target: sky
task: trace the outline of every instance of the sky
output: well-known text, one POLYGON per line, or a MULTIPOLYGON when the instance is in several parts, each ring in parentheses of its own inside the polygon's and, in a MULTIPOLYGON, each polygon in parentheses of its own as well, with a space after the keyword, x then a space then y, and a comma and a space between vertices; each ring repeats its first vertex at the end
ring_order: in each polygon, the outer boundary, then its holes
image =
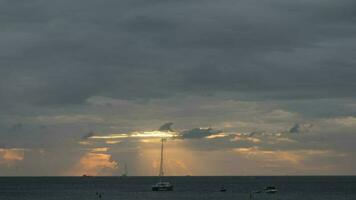
POLYGON ((80 176, 84 174, 95 176, 121 176, 126 163, 129 175, 144 176, 158 175, 159 165, 160 138, 166 138, 164 157, 165 174, 173 176, 190 175, 356 175, 356 82, 356 0, 241 0, 206 1, 190 0, 104 0, 0 0, 0 176, 80 176))

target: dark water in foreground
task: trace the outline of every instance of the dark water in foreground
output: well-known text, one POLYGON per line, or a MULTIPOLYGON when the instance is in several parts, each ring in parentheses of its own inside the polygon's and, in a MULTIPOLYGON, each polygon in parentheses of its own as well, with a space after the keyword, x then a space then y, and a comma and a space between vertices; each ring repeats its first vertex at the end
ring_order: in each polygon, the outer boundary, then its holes
POLYGON ((157 181, 157 177, 89 177, 85 178, 79 177, 0 177, 0 200, 93 200, 97 199, 95 192, 103 193, 102 200, 133 200, 140 199, 157 200, 161 199, 170 200, 178 199, 185 200, 202 200, 223 199, 246 200, 250 191, 261 189, 269 185, 275 185, 279 191, 277 194, 256 194, 253 199, 293 200, 356 200, 356 176, 330 177, 296 177, 287 176, 283 177, 171 177, 167 178, 174 184, 175 188, 174 192, 151 192, 151 185, 157 181), (228 191, 224 193, 218 191, 222 184, 228 191))

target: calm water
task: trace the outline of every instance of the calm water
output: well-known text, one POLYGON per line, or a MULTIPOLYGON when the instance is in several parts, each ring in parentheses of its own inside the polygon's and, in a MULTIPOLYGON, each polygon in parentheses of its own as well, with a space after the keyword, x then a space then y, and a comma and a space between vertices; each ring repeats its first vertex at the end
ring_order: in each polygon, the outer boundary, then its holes
POLYGON ((95 193, 99 192, 103 194, 102 199, 105 200, 126 200, 140 199, 157 200, 161 199, 170 200, 178 199, 183 200, 199 200, 222 199, 246 200, 250 191, 261 189, 269 185, 273 185, 277 187, 279 191, 277 194, 256 194, 253 199, 280 200, 299 199, 308 200, 356 200, 356 176, 332 177, 291 177, 287 176, 285 177, 171 177, 167 178, 175 185, 175 191, 171 192, 151 192, 151 185, 157 181, 157 177, 90 177, 86 178, 74 177, 0 177, 0 200, 46 200, 93 200, 97 199, 95 193), (222 184, 228 191, 224 193, 218 191, 222 184))

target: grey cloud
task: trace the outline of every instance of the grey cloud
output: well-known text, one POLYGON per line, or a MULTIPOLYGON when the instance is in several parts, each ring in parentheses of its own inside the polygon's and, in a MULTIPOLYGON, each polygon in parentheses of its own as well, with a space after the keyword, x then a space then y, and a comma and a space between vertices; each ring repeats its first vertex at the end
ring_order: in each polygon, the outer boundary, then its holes
POLYGON ((95 135, 95 133, 91 131, 90 132, 85 134, 86 135, 83 135, 81 139, 84 140, 86 140, 91 137, 95 135))
POLYGON ((216 131, 212 129, 201 129, 197 128, 181 132, 181 138, 194 139, 200 139, 202 140, 187 141, 187 147, 197 150, 230 150, 236 148, 256 148, 269 151, 282 150, 286 151, 290 150, 313 149, 325 150, 332 147, 324 145, 321 133, 312 132, 313 125, 309 123, 295 123, 291 128, 279 132, 261 131, 255 131, 243 133, 237 133, 231 132, 222 137, 207 139, 204 137, 223 132, 221 131, 216 131), (295 134, 297 133, 304 133, 302 134, 295 134))
MULTIPOLYGON (((355 91, 354 78, 356 74, 354 54, 356 49, 356 2, 352 0, 275 0, 263 1, 259 0, 195 1, 95 0, 37 0, 27 1, 1 0, 0 5, 0 24, 2 28, 0 35, 0 123, 1 145, 6 147, 51 148, 75 147, 82 134, 92 130, 104 133, 119 132, 129 132, 136 128, 151 130, 166 120, 177 122, 177 130, 211 124, 219 129, 251 133, 249 139, 259 138, 262 144, 254 143, 244 136, 242 141, 233 141, 233 136, 211 139, 192 140, 215 134, 217 130, 195 129, 183 131, 181 138, 192 138, 183 142, 192 148, 225 149, 257 145, 265 149, 332 148, 353 152, 352 130, 337 129, 313 134, 315 130, 304 131, 301 123, 291 128, 290 124, 299 121, 313 122, 313 118, 336 116, 355 116, 356 109, 354 105, 355 91), (43 115, 89 114, 105 116, 105 123, 91 124, 51 125, 43 124, 46 128, 39 129, 37 124, 27 120, 43 115), (296 113, 296 119, 275 119, 269 122, 261 117, 273 107, 296 113), (117 101, 104 108, 87 102, 94 97, 105 97, 117 101), (294 143, 274 143, 279 138, 271 133, 282 132, 281 137, 298 141, 294 143), (243 100, 254 105, 240 104, 219 105, 228 103, 228 99, 243 100), (224 122, 238 122, 225 129, 224 122), (26 125, 16 127, 19 121, 26 125), (307 134, 290 134, 303 131, 307 134), (263 106, 254 106, 259 101, 263 106)), ((163 130, 172 130, 169 124, 163 130)))
POLYGON ((306 133, 312 130, 313 124, 309 123, 295 123, 291 128, 277 132, 259 131, 253 131, 249 133, 244 133, 240 135, 248 137, 263 136, 277 136, 281 135, 286 136, 289 134, 306 133))
POLYGON ((351 54, 354 50, 355 44, 354 32, 355 2, 350 0, 297 2, 291 1, 229 1, 219 2, 209 1, 203 4, 196 2, 157 1, 153 2, 135 1, 72 1, 65 0, 59 2, 38 0, 24 3, 15 3, 11 1, 2 1, 2 26, 8 27, 1 41, 8 50, 2 48, 1 71, 1 85, 11 85, 10 88, 1 87, 1 100, 11 105, 12 99, 22 99, 26 96, 26 103, 41 105, 66 105, 83 103, 89 97, 99 95, 127 99, 138 99, 157 98, 173 96, 178 93, 207 95, 224 91, 259 98, 320 98, 326 95, 338 97, 353 96, 354 85, 350 83, 356 72, 350 66, 354 65, 351 54))
POLYGON ((223 132, 219 130, 214 130, 211 128, 194 128, 194 129, 182 131, 178 137, 178 138, 185 139, 195 139, 204 138, 204 137, 216 134, 223 132))
POLYGON ((287 132, 292 133, 301 133, 309 131, 310 127, 311 129, 313 125, 311 124, 303 124, 297 123, 287 132))
POLYGON ((11 127, 9 131, 11 132, 15 132, 22 129, 24 125, 21 123, 17 123, 15 124, 11 127))
POLYGON ((159 131, 169 131, 174 132, 174 130, 170 127, 174 124, 171 122, 170 122, 163 124, 159 129, 159 131))
POLYGON ((265 133, 260 131, 259 132, 255 131, 252 132, 244 135, 247 135, 249 137, 253 137, 257 135, 261 135, 265 133))

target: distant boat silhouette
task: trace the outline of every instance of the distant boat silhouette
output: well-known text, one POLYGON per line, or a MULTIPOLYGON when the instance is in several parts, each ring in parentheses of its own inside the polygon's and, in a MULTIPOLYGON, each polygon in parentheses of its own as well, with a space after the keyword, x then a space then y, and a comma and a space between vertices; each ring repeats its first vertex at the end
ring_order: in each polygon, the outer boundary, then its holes
POLYGON ((96 195, 99 200, 102 198, 102 194, 98 192, 96 192, 96 195))
POLYGON ((278 191, 275 186, 269 186, 265 188, 264 191, 266 193, 273 194, 277 192, 278 192, 278 191))
POLYGON ((124 177, 128 176, 127 168, 127 164, 125 162, 124 169, 124 174, 123 172, 122 177, 124 177))
POLYGON ((160 178, 159 182, 153 185, 152 187, 152 191, 171 191, 173 190, 173 186, 170 182, 166 181, 163 181, 164 172, 163 169, 163 161, 164 161, 163 157, 164 143, 165 139, 161 139, 161 152, 160 165, 159 178, 160 178))

